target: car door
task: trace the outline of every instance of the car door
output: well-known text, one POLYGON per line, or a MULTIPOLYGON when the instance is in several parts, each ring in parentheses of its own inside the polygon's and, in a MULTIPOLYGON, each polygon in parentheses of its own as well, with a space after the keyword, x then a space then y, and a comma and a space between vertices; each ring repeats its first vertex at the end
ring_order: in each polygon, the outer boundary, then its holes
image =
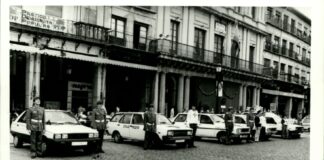
POLYGON ((28 132, 26 125, 27 127, 26 122, 26 112, 25 112, 19 117, 18 117, 16 121, 12 123, 11 130, 11 131, 15 132, 19 134, 26 135, 30 135, 29 130, 28 132))
POLYGON ((130 125, 132 117, 133 114, 125 114, 120 120, 118 124, 117 123, 118 130, 121 136, 125 138, 129 138, 130 137, 130 133, 129 128, 130 130, 130 125))
POLYGON ((140 140, 144 140, 144 137, 145 133, 143 129, 144 129, 144 122, 143 115, 141 114, 134 114, 132 118, 131 124, 129 130, 130 134, 130 138, 133 139, 140 140))
POLYGON ((182 127, 185 127, 186 126, 185 122, 187 118, 187 114, 178 114, 176 118, 174 120, 174 125, 182 127))
POLYGON ((207 115, 200 115, 200 125, 199 123, 196 135, 202 137, 214 137, 216 135, 215 132, 215 127, 213 122, 211 118, 207 115))
POLYGON ((119 130, 120 126, 119 128, 120 124, 119 123, 120 120, 123 116, 123 114, 116 114, 116 116, 115 114, 107 124, 107 129, 109 134, 113 134, 111 133, 118 128, 119 130))

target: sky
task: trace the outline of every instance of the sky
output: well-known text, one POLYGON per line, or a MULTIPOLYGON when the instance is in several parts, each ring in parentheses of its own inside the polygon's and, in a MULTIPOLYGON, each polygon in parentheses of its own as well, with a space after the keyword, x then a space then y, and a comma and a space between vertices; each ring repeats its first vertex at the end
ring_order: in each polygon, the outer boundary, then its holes
POLYGON ((293 7, 302 13, 310 19, 311 19, 311 8, 307 7, 309 8, 305 7, 293 7))

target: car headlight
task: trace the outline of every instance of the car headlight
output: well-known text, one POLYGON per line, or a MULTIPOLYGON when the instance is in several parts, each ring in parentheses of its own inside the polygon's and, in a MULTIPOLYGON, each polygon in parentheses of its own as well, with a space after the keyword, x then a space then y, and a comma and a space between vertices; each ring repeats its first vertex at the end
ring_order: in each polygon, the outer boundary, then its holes
POLYGON ((94 133, 94 137, 96 138, 99 137, 98 133, 94 133))
POLYGON ((167 134, 169 136, 174 136, 174 132, 172 131, 168 131, 167 134))
POLYGON ((62 139, 62 134, 54 134, 54 139, 62 139))
POLYGON ((89 133, 89 138, 93 138, 94 136, 94 134, 93 133, 89 133))
POLYGON ((62 139, 67 139, 68 138, 68 134, 62 134, 62 139))
POLYGON ((187 131, 187 135, 191 136, 193 132, 191 131, 187 131))

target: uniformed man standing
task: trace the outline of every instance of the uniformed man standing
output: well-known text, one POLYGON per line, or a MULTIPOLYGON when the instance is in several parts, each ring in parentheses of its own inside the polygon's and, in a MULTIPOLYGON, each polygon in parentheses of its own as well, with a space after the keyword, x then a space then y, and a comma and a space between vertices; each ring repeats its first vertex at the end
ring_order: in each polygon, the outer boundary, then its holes
POLYGON ((43 153, 42 148, 42 140, 43 132, 45 128, 45 115, 44 110, 40 105, 40 101, 39 97, 35 97, 33 101, 33 106, 28 109, 26 113, 26 119, 27 129, 30 133, 31 147, 31 158, 34 158, 38 156, 42 156, 43 153))
POLYGON ((225 119, 224 117, 225 122, 226 132, 226 144, 230 144, 231 136, 233 129, 234 126, 233 122, 233 118, 232 107, 230 107, 227 110, 226 114, 225 112, 225 119))
POLYGON ((102 149, 103 140, 104 132, 106 129, 106 117, 107 113, 105 109, 104 110, 103 106, 104 108, 102 100, 97 102, 97 107, 93 109, 91 119, 91 124, 92 128, 97 129, 98 131, 99 137, 99 141, 97 147, 97 152, 104 153, 104 151, 102 149))
POLYGON ((152 147, 154 141, 156 129, 156 114, 154 113, 154 109, 153 105, 150 105, 148 111, 147 110, 144 114, 144 129, 145 133, 144 142, 144 148, 145 150, 152 147))
POLYGON ((254 137, 254 132, 253 134, 254 130, 253 132, 254 124, 254 117, 255 117, 253 112, 254 110, 255 109, 251 107, 249 111, 249 114, 247 116, 247 125, 250 129, 250 135, 249 133, 247 141, 250 142, 251 142, 251 141, 254 137))
POLYGON ((255 134, 254 138, 255 136, 255 142, 259 142, 259 139, 262 125, 261 127, 261 123, 260 118, 262 116, 262 112, 263 111, 259 110, 256 115, 255 118, 254 123, 255 121, 255 131, 256 129, 255 134))
POLYGON ((188 145, 188 147, 195 147, 194 144, 196 133, 196 132, 198 125, 199 121, 198 116, 198 111, 197 111, 195 106, 191 106, 193 107, 188 111, 187 116, 187 121, 186 119, 188 127, 192 128, 193 132, 192 135, 192 139, 188 145))

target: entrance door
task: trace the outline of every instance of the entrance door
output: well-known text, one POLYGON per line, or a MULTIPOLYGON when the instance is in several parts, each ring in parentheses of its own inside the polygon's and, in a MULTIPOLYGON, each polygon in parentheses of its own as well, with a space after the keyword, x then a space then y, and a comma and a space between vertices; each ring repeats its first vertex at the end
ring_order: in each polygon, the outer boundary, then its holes
POLYGON ((88 91, 72 91, 72 106, 71 111, 75 113, 79 112, 78 111, 78 108, 81 106, 85 108, 89 107, 88 106, 88 91))

